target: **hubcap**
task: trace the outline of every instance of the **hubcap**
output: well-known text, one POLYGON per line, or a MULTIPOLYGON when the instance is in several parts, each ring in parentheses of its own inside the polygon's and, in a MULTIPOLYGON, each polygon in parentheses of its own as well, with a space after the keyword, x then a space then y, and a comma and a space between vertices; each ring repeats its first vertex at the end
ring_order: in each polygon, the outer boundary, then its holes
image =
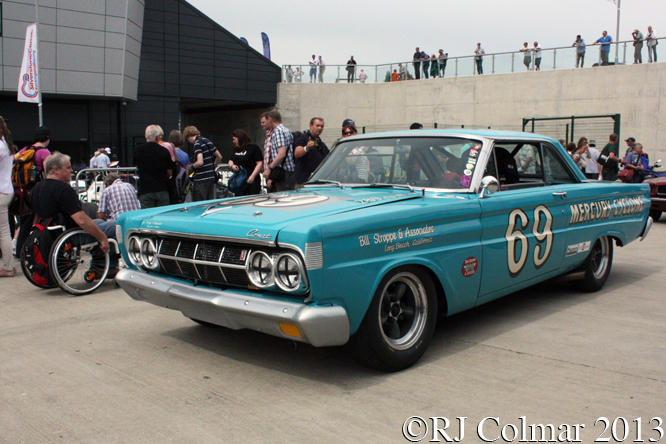
POLYGON ((394 349, 403 350, 412 346, 420 339, 425 327, 427 316, 427 298, 425 288, 419 279, 411 273, 404 272, 396 275, 388 282, 384 288, 380 302, 379 321, 384 340, 394 349))
POLYGON ((609 261, 609 241, 607 237, 602 237, 595 242, 591 255, 591 263, 594 277, 597 279, 601 279, 605 273, 607 269, 609 261))

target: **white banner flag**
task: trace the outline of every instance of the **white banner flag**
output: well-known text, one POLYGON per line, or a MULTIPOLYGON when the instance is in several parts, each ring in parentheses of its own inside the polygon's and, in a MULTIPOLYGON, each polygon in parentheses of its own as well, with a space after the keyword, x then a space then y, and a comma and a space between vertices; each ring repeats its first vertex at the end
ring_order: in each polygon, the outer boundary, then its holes
POLYGON ((606 0, 614 3, 617 8, 618 4, 618 0, 606 0))
POLYGON ((37 44, 37 25, 34 23, 27 27, 26 34, 26 38, 18 88, 18 101, 25 102, 41 103, 41 92, 39 82, 37 44))

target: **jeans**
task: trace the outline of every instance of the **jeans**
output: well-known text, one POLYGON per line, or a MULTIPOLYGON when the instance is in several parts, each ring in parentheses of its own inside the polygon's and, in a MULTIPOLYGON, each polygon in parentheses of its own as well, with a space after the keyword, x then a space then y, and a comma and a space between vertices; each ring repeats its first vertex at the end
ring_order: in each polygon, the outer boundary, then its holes
POLYGON ((8 208, 14 198, 14 194, 10 194, 0 193, 0 250, 2 253, 2 269, 6 271, 11 271, 14 269, 13 254, 12 239, 13 237, 9 227, 8 208))
POLYGON ((648 62, 651 63, 654 61, 655 63, 657 62, 657 58, 656 45, 652 46, 649 46, 648 44, 648 62))
POLYGON ((483 60, 481 59, 476 59, 475 62, 476 62, 476 66, 477 74, 482 75, 483 73, 483 68, 482 63, 483 65, 483 60))
POLYGON ((138 196, 139 201, 142 209, 153 208, 158 207, 165 206, 169 205, 170 201, 169 194, 167 191, 160 192, 146 193, 138 196))
POLYGON ((585 52, 577 52, 576 64, 576 68, 578 68, 579 67, 579 63, 580 61, 580 66, 582 68, 584 64, 584 62, 585 52))
POLYGON ((424 78, 427 79, 429 78, 429 68, 430 62, 423 62, 423 70, 424 78))
POLYGON ((102 219, 95 219, 93 220, 100 229, 108 238, 112 239, 116 239, 116 220, 108 220, 106 221, 102 219))
POLYGON ((347 78, 347 82, 349 83, 353 83, 354 81, 354 77, 355 69, 353 68, 347 68, 347 73, 348 71, 347 78))
POLYGON ((602 50, 601 52, 600 50, 601 61, 601 65, 603 66, 607 66, 609 63, 609 50, 607 51, 602 50))
POLYGON ((415 72, 415 79, 420 79, 420 62, 413 62, 413 64, 415 72))
POLYGON ((215 187, 216 179, 211 180, 194 182, 193 187, 192 197, 192 201, 195 202, 207 200, 211 200, 215 198, 215 187))

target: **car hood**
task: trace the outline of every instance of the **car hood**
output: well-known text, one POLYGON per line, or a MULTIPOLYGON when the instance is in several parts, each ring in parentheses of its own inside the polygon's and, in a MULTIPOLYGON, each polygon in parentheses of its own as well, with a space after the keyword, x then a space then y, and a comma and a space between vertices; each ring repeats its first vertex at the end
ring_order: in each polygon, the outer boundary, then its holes
POLYGON ((141 218, 140 228, 172 232, 232 237, 269 241, 275 241, 280 230, 286 226, 296 223, 301 223, 310 218, 320 218, 339 213, 351 212, 365 208, 422 198, 422 193, 399 189, 374 189, 354 188, 336 189, 325 188, 314 190, 310 189, 281 193, 276 193, 186 204, 166 208, 162 211, 147 210, 148 214, 142 215, 143 211, 135 213, 131 218, 141 218))

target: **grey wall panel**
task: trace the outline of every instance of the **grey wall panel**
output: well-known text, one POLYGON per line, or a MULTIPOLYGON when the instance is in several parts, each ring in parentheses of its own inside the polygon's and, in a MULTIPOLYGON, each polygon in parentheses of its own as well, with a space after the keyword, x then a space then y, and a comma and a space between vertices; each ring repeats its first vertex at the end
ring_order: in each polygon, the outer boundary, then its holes
POLYGON ((34 3, 30 4, 22 4, 10 2, 3 2, 3 22, 11 20, 15 21, 34 22, 36 10, 35 9, 34 3))
POLYGON ((133 55, 125 52, 125 75, 135 79, 139 79, 139 65, 140 61, 139 57, 133 55))
POLYGON ((149 60, 144 57, 141 63, 141 73, 147 73, 149 74, 153 72, 158 72, 163 71, 164 63, 160 61, 149 60))
POLYGON ((57 7, 63 9, 67 9, 75 11, 98 14, 105 14, 106 9, 105 6, 106 0, 58 0, 57 7))
POLYGON ((57 27, 57 43, 66 43, 78 45, 83 45, 101 47, 105 46, 105 37, 104 32, 100 31, 80 29, 64 27, 57 27))
POLYGON ((58 70, 56 78, 58 91, 56 92, 63 93, 86 94, 97 95, 104 95, 104 74, 102 73, 83 72, 58 70))
POLYGON ((124 76, 123 87, 123 97, 126 97, 132 100, 137 100, 138 90, 138 80, 124 76))
POLYGON ((151 82, 149 78, 148 80, 142 80, 139 84, 138 93, 142 95, 150 95, 163 96, 165 93, 165 88, 163 83, 159 83, 151 82))
POLYGON ((22 39, 2 38, 3 52, 3 62, 5 66, 9 66, 20 67, 22 60, 25 38, 22 39))
POLYGON ((214 77, 206 74, 198 75, 193 73, 191 74, 180 74, 180 80, 182 85, 189 85, 205 87, 215 87, 215 81, 214 77))
POLYGON ((128 0, 128 8, 127 19, 139 26, 143 26, 144 20, 144 9, 145 9, 143 1, 132 0, 128 0))
POLYGON ((58 9, 57 12, 57 25, 60 26, 71 27, 83 29, 100 30, 105 29, 105 17, 102 15, 85 13, 58 9))
POLYGON ((104 91, 105 95, 110 96, 116 96, 120 97, 123 93, 122 89, 123 75, 104 74, 104 91))
POLYGON ((40 24, 38 29, 38 33, 40 42, 56 42, 57 28, 55 25, 48 25, 41 23, 40 24))
MULTIPOLYGON (((15 21, 3 21, 3 25, 2 34, 3 38, 10 38, 25 39, 26 29, 29 23, 25 22, 15 21)), ((42 37, 40 32, 39 32, 40 40, 42 37)), ((39 30, 41 31, 41 26, 39 30)))
MULTIPOLYGON (((56 50, 55 52, 56 45, 55 43, 47 42, 40 43, 39 61, 40 69, 56 69, 56 50)), ((41 87, 46 91, 55 91, 53 90, 46 89, 44 85, 41 87)))
POLYGON ((128 21, 127 24, 127 35, 132 37, 133 38, 138 41, 141 41, 142 37, 142 30, 141 26, 139 26, 133 23, 128 21))
POLYGON ((137 40, 129 36, 126 37, 125 47, 126 51, 127 51, 133 54, 138 57, 141 55, 141 41, 137 41, 137 40))
MULTIPOLYGON (((84 46, 58 43, 56 48, 57 54, 57 69, 73 71, 87 72, 104 73, 104 49, 97 47, 88 47, 84 46)), ((103 87, 99 89, 103 90, 103 87)))
POLYGON ((126 17, 127 1, 129 0, 113 0, 109 1, 106 1, 106 15, 111 16, 122 17, 126 17))
POLYGON ((106 23, 105 31, 112 32, 120 33, 125 34, 125 27, 126 19, 119 17, 107 16, 105 19, 105 25, 106 23))
POLYGON ((5 66, 3 68, 3 90, 16 92, 18 89, 18 84, 20 71, 20 67, 5 66))
POLYGON ((43 92, 52 92, 56 91, 56 69, 44 69, 43 67, 40 71, 40 85, 43 92))
POLYGON ((104 35, 105 41, 104 45, 106 48, 121 49, 125 49, 125 35, 116 33, 109 32, 105 32, 104 35))
POLYGON ((124 51, 120 50, 112 49, 106 49, 104 56, 105 61, 104 72, 108 74, 116 74, 123 75, 124 59, 124 51))

